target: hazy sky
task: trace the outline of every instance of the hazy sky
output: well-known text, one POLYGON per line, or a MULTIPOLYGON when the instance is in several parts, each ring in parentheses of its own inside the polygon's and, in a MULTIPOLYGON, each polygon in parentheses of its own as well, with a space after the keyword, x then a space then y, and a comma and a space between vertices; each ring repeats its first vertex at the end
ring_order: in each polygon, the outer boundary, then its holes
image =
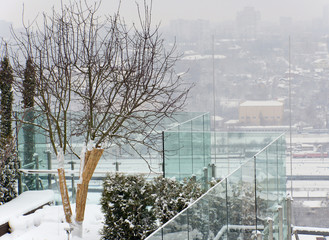
MULTIPOLYGON (((322 15, 323 7, 329 4, 329 0, 240 0, 153 0, 153 19, 157 22, 161 20, 164 25, 168 23, 171 19, 204 19, 217 22, 225 20, 231 20, 235 19, 236 13, 246 6, 252 6, 257 10, 261 11, 261 16, 262 20, 278 21, 281 16, 290 16, 295 20, 310 20, 314 18, 320 18, 322 15)), ((0 10, 0 20, 5 20, 14 23, 17 27, 21 22, 21 15, 24 2, 25 8, 25 19, 32 19, 40 12, 49 10, 53 5, 60 6, 60 0, 0 0, 1 7, 0 10)), ((142 0, 122 0, 122 15, 129 20, 136 18, 136 2, 142 3, 142 0)), ((103 0, 101 11, 103 13, 113 13, 117 7, 119 0, 103 0)), ((64 3, 69 0, 63 0, 64 3)))

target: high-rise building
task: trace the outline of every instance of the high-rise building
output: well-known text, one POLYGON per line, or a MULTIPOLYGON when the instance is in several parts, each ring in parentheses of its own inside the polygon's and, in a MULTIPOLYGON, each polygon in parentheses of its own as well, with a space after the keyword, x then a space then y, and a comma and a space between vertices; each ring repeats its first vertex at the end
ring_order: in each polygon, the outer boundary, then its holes
POLYGON ((260 12, 256 10, 252 7, 245 7, 243 10, 238 12, 236 18, 237 29, 240 36, 240 37, 245 38, 254 38, 256 37, 259 30, 260 24, 261 16, 260 12))

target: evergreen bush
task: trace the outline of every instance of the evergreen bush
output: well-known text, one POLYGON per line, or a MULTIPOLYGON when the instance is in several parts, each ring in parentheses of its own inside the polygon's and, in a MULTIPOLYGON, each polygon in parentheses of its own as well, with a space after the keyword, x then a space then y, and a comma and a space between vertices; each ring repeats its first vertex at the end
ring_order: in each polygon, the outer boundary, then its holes
POLYGON ((17 157, 17 153, 14 144, 8 143, 10 144, 5 145, 0 151, 0 205, 4 204, 4 203, 8 202, 17 196, 16 183, 16 181, 18 177, 18 171, 19 165, 17 157))
POLYGON ((0 102, 1 118, 0 131, 1 143, 4 147, 7 143, 9 141, 7 140, 12 138, 12 108, 13 98, 12 85, 14 80, 13 75, 13 71, 7 57, 4 57, 4 58, 1 63, 0 76, 1 104, 0 102))
POLYGON ((173 179, 158 177, 150 181, 146 181, 145 177, 138 175, 130 175, 116 174, 114 175, 109 175, 104 182, 104 187, 101 200, 102 210, 105 216, 105 220, 104 227, 102 231, 102 239, 106 240, 123 239, 144 239, 161 225, 168 221, 195 200, 202 195, 201 185, 193 180, 186 180, 181 183, 173 179))
POLYGON ((174 179, 168 178, 158 177, 154 179, 152 186, 154 187, 152 192, 155 197, 153 205, 153 211, 156 217, 161 225, 165 223, 175 216, 176 214, 180 212, 184 209, 195 200, 201 196, 203 192, 200 184, 195 182, 193 179, 185 180, 181 183, 174 179))
MULTIPOLYGON (((24 145, 23 166, 29 165, 28 169, 29 168, 34 168, 34 165, 30 164, 34 162, 33 156, 35 152, 35 141, 34 137, 35 133, 34 125, 28 123, 33 123, 35 118, 34 113, 34 101, 36 82, 36 75, 32 60, 29 56, 26 62, 26 67, 24 71, 24 75, 22 93, 23 100, 24 118, 23 131, 24 145)), ((24 181, 28 189, 31 190, 37 189, 36 188, 35 176, 31 175, 24 176, 24 181)))
POLYGON ((12 135, 12 108, 13 98, 12 85, 14 80, 13 76, 13 72, 7 57, 4 57, 1 62, 0 77, 0 88, 1 94, 0 113, 1 117, 0 128, 0 205, 7 202, 11 200, 17 196, 16 186, 16 182, 18 175, 18 163, 15 142, 12 135))
POLYGON ((102 210, 105 215, 105 220, 104 227, 102 231, 103 239, 109 240, 110 239, 132 239, 130 240, 144 239, 156 228, 155 223, 155 217, 148 207, 152 205, 152 197, 150 193, 150 184, 148 184, 143 176, 139 175, 130 175, 126 176, 121 174, 115 174, 114 176, 108 175, 103 185, 104 188, 101 200, 102 210))

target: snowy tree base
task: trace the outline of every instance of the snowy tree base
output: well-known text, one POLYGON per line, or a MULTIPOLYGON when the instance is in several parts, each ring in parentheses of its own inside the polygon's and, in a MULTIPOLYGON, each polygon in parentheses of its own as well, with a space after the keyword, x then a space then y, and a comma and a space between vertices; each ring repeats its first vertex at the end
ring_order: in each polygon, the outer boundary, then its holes
POLYGON ((73 227, 72 236, 75 236, 81 238, 83 237, 83 222, 79 222, 75 221, 74 222, 72 225, 73 227))

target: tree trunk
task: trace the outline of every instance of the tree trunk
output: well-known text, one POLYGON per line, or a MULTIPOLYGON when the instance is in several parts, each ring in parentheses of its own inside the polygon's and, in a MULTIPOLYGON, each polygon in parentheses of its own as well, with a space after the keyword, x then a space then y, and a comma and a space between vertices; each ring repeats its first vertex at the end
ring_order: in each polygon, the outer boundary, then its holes
POLYGON ((58 171, 59 179, 59 183, 61 195, 63 207, 65 215, 66 221, 71 224, 72 222, 72 212, 70 203, 69 198, 66 182, 65 177, 65 173, 63 168, 59 168, 58 171))
POLYGON ((94 148, 90 151, 88 150, 85 154, 84 166, 82 166, 83 170, 82 173, 82 177, 80 177, 80 183, 77 184, 76 207, 76 217, 75 219, 76 227, 74 231, 74 235, 76 235, 80 237, 82 237, 82 223, 84 219, 84 215, 87 197, 88 189, 89 182, 103 153, 105 149, 94 148))

